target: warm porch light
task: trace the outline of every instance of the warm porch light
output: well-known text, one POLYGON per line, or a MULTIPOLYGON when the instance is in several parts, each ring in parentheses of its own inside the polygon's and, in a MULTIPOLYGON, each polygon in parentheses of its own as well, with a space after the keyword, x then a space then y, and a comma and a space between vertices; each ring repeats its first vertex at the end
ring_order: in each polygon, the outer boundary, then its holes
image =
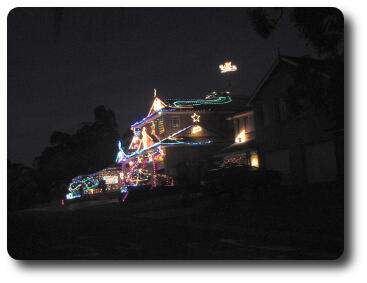
POLYGON ((257 167, 259 167, 259 163, 258 156, 256 153, 252 153, 254 154, 251 154, 251 166, 259 168, 257 167))
POLYGON ((195 125, 192 129, 192 134, 194 134, 202 131, 202 127, 198 125, 196 127, 195 125))
POLYGON ((236 144, 237 143, 241 143, 246 141, 245 131, 243 129, 237 136, 235 139, 236 144))

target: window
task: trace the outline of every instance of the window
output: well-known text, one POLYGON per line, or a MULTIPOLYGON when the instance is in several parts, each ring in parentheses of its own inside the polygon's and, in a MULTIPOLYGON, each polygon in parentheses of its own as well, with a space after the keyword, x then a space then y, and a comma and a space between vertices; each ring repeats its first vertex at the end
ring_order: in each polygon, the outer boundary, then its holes
POLYGON ((161 134, 165 132, 164 123, 162 119, 159 119, 158 122, 158 128, 159 134, 161 134))
POLYGON ((249 115, 248 118, 246 129, 247 132, 249 133, 254 131, 255 130, 254 125, 254 115, 249 115))
POLYGON ((257 167, 258 169, 259 165, 259 160, 258 155, 256 151, 252 151, 250 154, 250 165, 253 167, 257 167))
POLYGON ((245 128, 244 117, 240 117, 242 118, 239 118, 239 131, 241 131, 245 130, 245 128))
POLYGON ((249 127, 248 124, 248 118, 250 117, 246 116, 242 119, 244 119, 244 128, 245 132, 248 132, 249 127))
POLYGON ((172 128, 179 128, 180 126, 180 122, 179 118, 172 118, 171 121, 172 128))
POLYGON ((234 119, 233 121, 234 125, 234 130, 236 136, 238 132, 239 132, 238 125, 238 119, 234 119))

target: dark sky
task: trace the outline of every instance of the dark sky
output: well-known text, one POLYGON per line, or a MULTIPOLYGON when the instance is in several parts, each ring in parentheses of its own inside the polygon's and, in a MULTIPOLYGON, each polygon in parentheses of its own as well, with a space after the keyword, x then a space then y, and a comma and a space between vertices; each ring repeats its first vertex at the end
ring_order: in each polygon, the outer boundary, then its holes
POLYGON ((227 60, 231 60, 240 69, 232 76, 233 90, 236 95, 250 95, 275 58, 278 46, 282 55, 299 56, 311 54, 311 50, 306 46, 285 16, 278 30, 265 41, 254 32, 247 19, 246 9, 238 8, 172 9, 144 8, 134 9, 107 8, 89 9, 74 8, 64 9, 56 18, 59 24, 55 24, 55 9, 19 8, 11 11, 8 20, 8 159, 30 165, 48 144, 51 133, 56 130, 72 133, 84 122, 93 121, 93 109, 99 105, 104 105, 115 112, 121 133, 127 130, 132 122, 139 120, 146 114, 152 101, 153 88, 157 88, 158 94, 163 97, 202 97, 211 90, 224 86, 217 66, 227 60))

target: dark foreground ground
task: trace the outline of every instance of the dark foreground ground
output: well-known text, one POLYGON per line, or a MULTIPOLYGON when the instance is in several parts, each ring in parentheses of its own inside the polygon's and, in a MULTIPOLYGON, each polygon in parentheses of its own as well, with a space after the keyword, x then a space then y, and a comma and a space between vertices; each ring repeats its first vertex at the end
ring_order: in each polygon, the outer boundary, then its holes
POLYGON ((198 259, 206 260, 211 259, 336 259, 343 253, 343 206, 341 200, 329 197, 329 193, 315 195, 310 193, 296 194, 286 198, 274 195, 266 198, 257 196, 252 198, 234 197, 229 194, 195 194, 191 202, 183 204, 180 196, 176 191, 163 195, 139 199, 130 198, 126 205, 121 206, 113 199, 102 198, 81 203, 77 202, 64 207, 47 207, 13 212, 8 214, 8 251, 13 258, 20 259, 198 259))

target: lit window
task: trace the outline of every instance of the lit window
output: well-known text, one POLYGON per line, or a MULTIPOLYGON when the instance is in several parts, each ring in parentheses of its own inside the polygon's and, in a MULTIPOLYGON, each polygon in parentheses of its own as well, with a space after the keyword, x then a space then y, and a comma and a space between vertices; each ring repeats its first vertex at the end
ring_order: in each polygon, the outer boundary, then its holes
POLYGON ((236 136, 235 141, 237 143, 241 143, 246 141, 246 138, 245 131, 243 130, 236 136))
POLYGON ((256 152, 251 152, 251 166, 256 167, 258 168, 259 166, 259 161, 258 156, 256 152))

